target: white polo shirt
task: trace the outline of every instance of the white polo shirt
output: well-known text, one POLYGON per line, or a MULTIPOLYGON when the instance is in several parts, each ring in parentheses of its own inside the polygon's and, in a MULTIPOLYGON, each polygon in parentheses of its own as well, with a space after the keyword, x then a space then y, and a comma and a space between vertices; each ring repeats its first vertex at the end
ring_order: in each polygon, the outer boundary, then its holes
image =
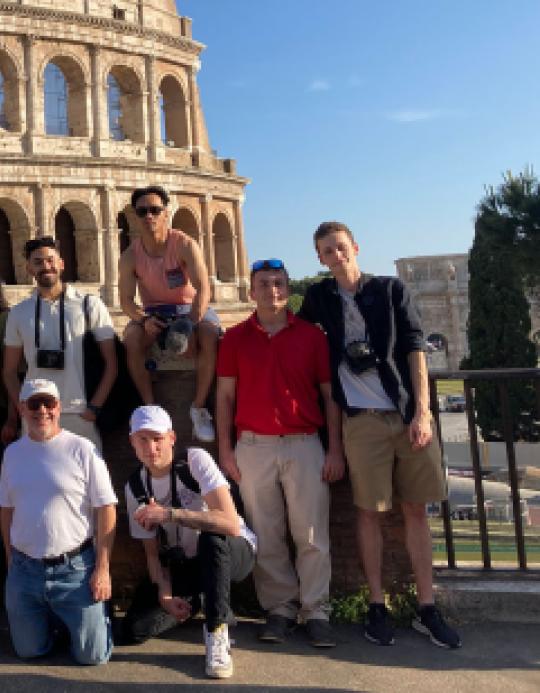
MULTIPOLYGON (((83 307, 84 295, 71 286, 66 284, 64 309, 65 337, 64 370, 38 368, 36 364, 35 329, 36 302, 38 293, 36 288, 32 296, 13 307, 9 312, 5 336, 5 346, 22 347, 28 367, 26 379, 44 378, 53 381, 57 386, 60 393, 63 413, 72 414, 82 413, 86 408, 86 401, 84 384, 83 351, 82 345, 85 326, 83 307)), ((40 349, 60 350, 60 298, 53 301, 41 298, 40 315, 40 349)), ((89 309, 90 325, 97 342, 114 338, 114 329, 107 309, 100 298, 92 295, 89 300, 89 309)))
POLYGON ((87 539, 94 536, 94 509, 105 505, 116 504, 117 500, 106 465, 91 442, 66 430, 62 430, 55 437, 43 442, 35 441, 26 435, 6 448, 0 476, 0 506, 13 509, 10 537, 11 546, 34 558, 58 556, 79 546, 87 539))

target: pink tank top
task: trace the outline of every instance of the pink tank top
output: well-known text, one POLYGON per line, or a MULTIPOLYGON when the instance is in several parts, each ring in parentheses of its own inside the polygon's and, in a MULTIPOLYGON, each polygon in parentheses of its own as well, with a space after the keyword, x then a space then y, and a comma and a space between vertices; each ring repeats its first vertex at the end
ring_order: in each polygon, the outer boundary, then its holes
POLYGON ((136 238, 133 243, 135 262, 135 273, 138 280, 138 286, 140 295, 144 308, 157 305, 170 304, 180 305, 191 304, 196 293, 188 275, 184 262, 178 259, 181 253, 180 248, 183 233, 174 229, 169 229, 165 252, 162 257, 153 257, 147 254, 140 237, 136 238))

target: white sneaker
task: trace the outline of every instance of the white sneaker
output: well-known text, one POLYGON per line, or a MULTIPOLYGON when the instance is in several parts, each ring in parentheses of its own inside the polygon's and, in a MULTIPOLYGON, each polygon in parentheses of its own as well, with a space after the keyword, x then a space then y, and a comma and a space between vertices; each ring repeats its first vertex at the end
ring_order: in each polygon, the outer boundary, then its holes
POLYGON ((230 643, 228 635, 228 628, 226 624, 222 624, 213 632, 208 632, 205 623, 203 629, 206 651, 206 676, 213 678, 228 678, 232 676, 233 672, 233 663, 230 654, 230 643))
POLYGON ((190 408, 190 415, 193 425, 193 435, 200 441, 209 443, 215 441, 215 431, 212 417, 206 408, 197 408, 192 405, 190 408))

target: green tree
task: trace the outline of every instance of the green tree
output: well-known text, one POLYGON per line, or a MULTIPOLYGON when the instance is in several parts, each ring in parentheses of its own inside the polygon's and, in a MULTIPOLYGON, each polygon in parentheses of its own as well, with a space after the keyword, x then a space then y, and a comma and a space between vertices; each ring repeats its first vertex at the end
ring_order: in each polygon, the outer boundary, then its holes
MULTIPOLYGON (((475 227, 475 237, 469 260, 469 291, 470 311, 468 325, 470 356, 464 360, 462 367, 476 369, 492 368, 535 367, 537 362, 535 347, 529 337, 531 326, 526 289, 537 280, 538 265, 531 262, 529 257, 538 241, 535 235, 540 227, 540 189, 532 174, 527 172, 515 178, 508 174, 499 188, 489 190, 479 206, 475 227)), ((535 395, 532 385, 523 381, 512 381, 509 385, 510 404, 514 439, 535 440, 539 437, 535 424, 535 395)), ((490 383, 478 383, 476 387, 476 400, 477 420, 485 440, 500 440, 504 435, 498 386, 490 383)))
POLYGON ((288 305, 289 309, 294 313, 298 312, 302 304, 303 296, 297 293, 289 294, 288 305))

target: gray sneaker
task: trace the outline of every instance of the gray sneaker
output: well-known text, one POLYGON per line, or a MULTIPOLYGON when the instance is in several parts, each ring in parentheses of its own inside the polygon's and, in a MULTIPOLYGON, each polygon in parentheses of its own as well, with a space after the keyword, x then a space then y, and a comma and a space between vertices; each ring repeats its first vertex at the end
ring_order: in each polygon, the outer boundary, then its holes
POLYGON ((269 614, 264 625, 259 633, 259 640, 272 643, 281 643, 285 641, 287 637, 293 630, 296 625, 296 621, 281 615, 273 614, 269 614))
POLYGON ((306 630, 310 644, 315 647, 322 648, 329 648, 337 646, 332 627, 328 621, 324 619, 309 619, 306 623, 306 630))

